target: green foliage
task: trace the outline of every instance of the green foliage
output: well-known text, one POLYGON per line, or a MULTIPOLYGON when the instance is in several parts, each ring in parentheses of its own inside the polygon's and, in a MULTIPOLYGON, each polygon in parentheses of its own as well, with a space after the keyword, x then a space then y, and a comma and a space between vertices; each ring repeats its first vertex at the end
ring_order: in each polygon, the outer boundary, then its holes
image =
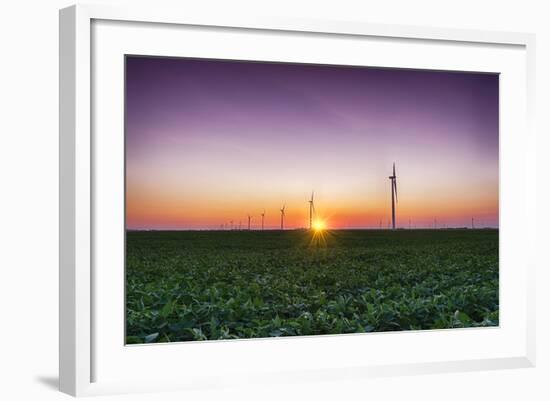
POLYGON ((290 231, 240 232, 236 231, 200 232, 128 232, 127 238, 127 343, 137 343, 288 336, 494 326, 498 325, 498 230, 471 230, 355 231, 329 231, 324 241, 312 242, 312 234, 307 231, 290 231))

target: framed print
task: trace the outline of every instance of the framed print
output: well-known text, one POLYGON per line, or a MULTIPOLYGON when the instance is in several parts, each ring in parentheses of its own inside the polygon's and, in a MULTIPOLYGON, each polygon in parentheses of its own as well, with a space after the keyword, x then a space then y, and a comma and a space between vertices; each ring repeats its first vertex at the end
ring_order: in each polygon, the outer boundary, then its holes
POLYGON ((535 353, 532 241, 535 191, 533 134, 531 130, 534 42, 532 35, 317 21, 271 20, 235 21, 217 17, 155 13, 150 10, 76 6, 60 11, 60 183, 60 384, 62 391, 75 395, 174 389, 192 389, 257 382, 305 380, 533 366, 535 353))
POLYGON ((498 74, 227 60, 125 56, 126 301, 126 340, 127 344, 478 327, 499 326, 498 274, 498 74))

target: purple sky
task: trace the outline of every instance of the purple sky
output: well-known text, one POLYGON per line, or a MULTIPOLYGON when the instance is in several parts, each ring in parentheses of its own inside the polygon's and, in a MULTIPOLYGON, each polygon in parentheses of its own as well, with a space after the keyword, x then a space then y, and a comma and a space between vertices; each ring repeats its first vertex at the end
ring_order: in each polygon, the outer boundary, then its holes
POLYGON ((432 224, 434 218, 450 226, 464 226, 474 217, 485 225, 498 226, 498 75, 483 74, 310 65, 144 57, 127 57, 126 82, 127 219, 129 228, 213 228, 232 219, 237 222, 249 213, 257 216, 263 208, 270 210, 269 226, 277 225, 277 210, 286 202, 289 208, 289 225, 304 226, 305 201, 313 188, 317 193, 317 208, 333 227, 364 227, 377 225, 388 217, 389 179, 392 163, 396 161, 399 193, 398 226, 408 225, 409 217, 418 227, 432 224))

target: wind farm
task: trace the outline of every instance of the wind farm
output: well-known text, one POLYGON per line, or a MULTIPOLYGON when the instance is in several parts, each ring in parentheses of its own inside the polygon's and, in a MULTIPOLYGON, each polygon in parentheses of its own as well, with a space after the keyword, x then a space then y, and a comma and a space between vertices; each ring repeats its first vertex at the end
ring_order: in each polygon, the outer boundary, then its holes
MULTIPOLYGON (((333 230, 349 229, 392 229, 390 230, 405 229, 411 230, 422 229, 475 229, 474 221, 475 221, 474 215, 453 225, 448 225, 445 223, 438 225, 438 220, 436 216, 430 224, 424 225, 412 224, 413 217, 409 216, 403 218, 403 224, 399 225, 398 214, 398 205, 396 163, 394 162, 392 166, 392 174, 388 177, 390 181, 389 198, 389 205, 387 213, 389 216, 387 228, 382 226, 382 220, 377 224, 361 227, 341 227, 333 228, 333 230)), ((272 224, 268 221, 268 230, 286 230, 284 229, 319 231, 331 229, 329 217, 318 213, 315 208, 315 191, 312 191, 307 203, 307 212, 305 207, 303 211, 307 213, 307 223, 302 226, 298 225, 291 228, 285 228, 284 222, 286 203, 279 209, 280 217, 278 224, 272 224)), ((265 223, 266 210, 264 207, 260 213, 261 220, 261 224, 256 226, 252 222, 252 216, 246 215, 248 220, 247 231, 256 230, 265 231, 266 228, 265 223)), ((229 220, 229 224, 223 223, 219 226, 223 230, 240 230, 240 227, 233 226, 233 220, 229 220)), ((365 200, 364 207, 365 213, 369 213, 368 206, 368 200, 365 200)), ((489 229, 494 227, 487 226, 482 228, 489 229)), ((201 228, 201 230, 207 230, 210 228, 201 228)))
POLYGON ((357 229, 331 229, 327 219, 317 212, 314 191, 303 203, 304 227, 285 228, 286 202, 278 209, 279 224, 266 224, 266 208, 260 212, 261 222, 255 227, 253 216, 247 213, 247 226, 244 230, 232 220, 220 225, 220 230, 127 231, 130 277, 138 278, 144 274, 165 282, 178 282, 177 292, 159 285, 154 297, 168 300, 149 304, 160 313, 151 319, 138 311, 143 306, 143 280, 133 280, 128 294, 127 307, 131 317, 127 339, 127 343, 192 341, 304 335, 358 333, 380 331, 438 329, 497 326, 498 321, 498 229, 475 229, 473 216, 470 227, 450 228, 439 225, 434 217, 433 227, 413 228, 412 218, 407 218, 407 228, 398 225, 397 169, 393 162, 389 188, 388 227, 382 227, 382 220, 377 227, 357 229), (155 260, 161 260, 164 267, 161 274, 155 267, 155 260), (430 279, 441 275, 452 279, 440 282, 430 279), (433 257, 445 259, 445 263, 431 263, 433 257), (418 292, 426 294, 419 300, 418 292), (486 266, 480 273, 478 266, 486 266))
POLYGON ((126 61, 125 172, 125 260, 126 344, 157 343, 321 335, 338 335, 411 330, 446 330, 499 326, 499 78, 497 74, 200 59, 128 56, 126 61))

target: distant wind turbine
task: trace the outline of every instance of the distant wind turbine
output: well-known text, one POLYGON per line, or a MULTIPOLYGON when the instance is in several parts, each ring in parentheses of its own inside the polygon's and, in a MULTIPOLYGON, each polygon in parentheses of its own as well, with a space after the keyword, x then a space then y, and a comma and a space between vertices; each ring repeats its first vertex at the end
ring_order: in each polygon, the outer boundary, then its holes
POLYGON ((396 229, 396 217, 395 208, 397 201, 397 189, 396 178, 395 167, 395 163, 393 163, 393 172, 392 176, 387 177, 389 178, 391 182, 392 198, 392 229, 396 229))
POLYGON ((285 229, 284 228, 284 223, 285 211, 286 203, 280 210, 281 214, 281 218, 280 225, 281 230, 285 229))
POLYGON ((265 212, 265 208, 261 214, 262 221, 261 225, 262 231, 264 230, 264 226, 265 212))
POLYGON ((248 230, 252 229, 251 228, 251 217, 252 216, 248 215, 248 230))
POLYGON ((312 191, 311 197, 309 201, 308 200, 309 206, 309 227, 311 231, 313 222, 312 223, 314 211, 314 192, 312 191))
POLYGON ((471 228, 474 229, 474 217, 472 217, 471 220, 471 228))

